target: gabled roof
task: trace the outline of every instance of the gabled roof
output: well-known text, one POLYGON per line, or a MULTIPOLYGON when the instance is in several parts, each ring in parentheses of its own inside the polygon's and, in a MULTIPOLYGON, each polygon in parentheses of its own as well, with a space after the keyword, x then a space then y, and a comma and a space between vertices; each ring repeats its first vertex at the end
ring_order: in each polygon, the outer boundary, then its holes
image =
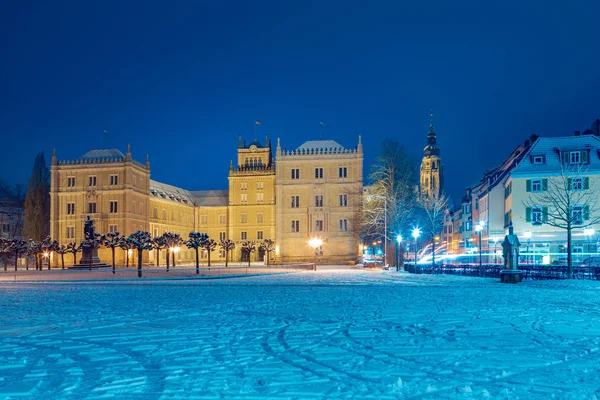
POLYGON ((339 149, 345 149, 340 144, 332 140, 316 140, 312 141, 307 141, 300 146, 295 150, 306 150, 326 148, 339 149))
POLYGON ((228 190, 203 190, 201 191, 192 191, 191 193, 197 201, 199 206, 209 207, 224 206, 228 206, 228 190))
POLYGON ((583 167, 586 171, 600 172, 600 138, 593 135, 582 135, 580 136, 556 137, 540 137, 531 147, 529 151, 511 173, 512 176, 523 176, 548 175, 560 173, 562 165, 560 157, 560 153, 565 151, 582 150, 589 150, 589 164, 583 165, 583 167), (545 163, 541 164, 533 164, 529 156, 535 156, 538 155, 545 155, 545 163))
POLYGON ((95 149, 97 150, 92 150, 79 157, 78 160, 85 160, 111 158, 125 158, 125 156, 120 150, 116 149, 95 149))

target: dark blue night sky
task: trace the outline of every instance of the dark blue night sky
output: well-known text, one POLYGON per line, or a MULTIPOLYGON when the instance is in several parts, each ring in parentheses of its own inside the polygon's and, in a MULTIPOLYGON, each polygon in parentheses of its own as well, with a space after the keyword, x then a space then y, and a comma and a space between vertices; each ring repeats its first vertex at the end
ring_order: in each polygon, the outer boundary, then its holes
POLYGON ((124 151, 130 142, 134 158, 142 161, 149 152, 153 179, 190 189, 226 189, 229 160, 235 157, 238 134, 252 140, 255 119, 262 121, 258 136, 281 137, 283 147, 292 148, 319 136, 319 121, 325 122, 323 137, 353 147, 362 132, 365 151, 365 171, 369 170, 384 136, 400 141, 418 163, 425 145, 431 108, 445 166, 447 190, 454 198, 532 133, 549 136, 568 135, 587 128, 600 114, 599 2, 452 2, 255 1, 99 2, 82 1, 64 2, 5 0, 0 4, 0 133, 3 145, 0 178, 11 183, 27 183, 36 152, 45 151, 48 161, 54 146, 60 159, 74 159, 92 148, 116 147, 124 151))

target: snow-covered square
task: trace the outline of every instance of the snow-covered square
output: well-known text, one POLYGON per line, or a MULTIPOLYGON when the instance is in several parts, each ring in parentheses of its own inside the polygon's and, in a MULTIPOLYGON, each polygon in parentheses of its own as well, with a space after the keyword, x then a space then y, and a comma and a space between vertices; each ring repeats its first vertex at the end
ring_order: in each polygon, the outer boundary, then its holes
POLYGON ((81 399, 117 398, 162 399, 189 398, 215 399, 226 398, 261 399, 358 398, 362 399, 431 398, 564 398, 583 399, 600 397, 600 312, 600 283, 587 281, 524 282, 518 285, 500 285, 496 280, 450 276, 411 275, 389 271, 333 270, 223 279, 143 280, 28 283, 0 282, 0 398, 81 399))

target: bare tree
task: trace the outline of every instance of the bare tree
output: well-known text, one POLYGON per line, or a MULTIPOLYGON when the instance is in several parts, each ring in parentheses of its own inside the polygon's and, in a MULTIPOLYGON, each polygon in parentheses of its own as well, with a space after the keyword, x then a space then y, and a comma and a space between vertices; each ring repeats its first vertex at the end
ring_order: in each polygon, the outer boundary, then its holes
POLYGON ((266 257, 267 262, 266 265, 269 266, 270 253, 274 251, 275 249, 275 241, 271 239, 267 238, 260 244, 259 248, 264 251, 266 252, 266 257))
POLYGON ((586 175, 587 169, 583 165, 566 166, 561 164, 561 172, 556 176, 549 176, 541 180, 541 187, 533 191, 531 185, 531 181, 527 181, 528 191, 532 192, 527 199, 523 203, 526 208, 526 221, 538 225, 546 224, 553 227, 566 230, 567 236, 567 252, 568 278, 573 279, 572 254, 572 232, 573 228, 582 229, 600 223, 600 209, 598 205, 600 198, 600 183, 597 178, 592 180, 586 175))
POLYGON ((413 162, 399 143, 389 139, 382 141, 380 156, 376 160, 369 177, 371 183, 366 192, 363 199, 361 229, 364 237, 368 239, 380 239, 384 241, 395 241, 396 236, 406 231, 415 218, 415 212, 417 205, 416 175, 413 166, 413 162))
POLYGON ((23 230, 25 236, 40 243, 49 234, 50 206, 50 173, 46 165, 43 152, 37 155, 34 163, 34 167, 29 181, 27 193, 25 198, 24 209, 25 209, 23 230))
POLYGON ((227 240, 221 240, 220 242, 220 246, 225 252, 225 266, 228 267, 228 256, 229 252, 233 250, 235 247, 235 242, 229 239, 225 239, 227 240))
POLYGON ((152 238, 149 232, 143 231, 137 231, 129 236, 126 240, 128 242, 132 249, 136 249, 138 253, 138 264, 137 268, 138 272, 138 278, 142 278, 142 265, 143 251, 145 250, 149 251, 152 250, 152 238))
POLYGON ((438 194, 436 193, 431 196, 422 196, 419 200, 419 205, 421 206, 423 213, 423 228, 424 234, 430 237, 432 241, 432 265, 435 265, 435 238, 441 231, 443 227, 443 221, 446 210, 448 206, 448 197, 444 194, 438 194))
POLYGON ((195 250, 196 274, 199 274, 199 253, 198 249, 202 247, 204 242, 208 239, 208 235, 204 233, 196 232, 189 232, 189 239, 184 243, 189 248, 195 250))

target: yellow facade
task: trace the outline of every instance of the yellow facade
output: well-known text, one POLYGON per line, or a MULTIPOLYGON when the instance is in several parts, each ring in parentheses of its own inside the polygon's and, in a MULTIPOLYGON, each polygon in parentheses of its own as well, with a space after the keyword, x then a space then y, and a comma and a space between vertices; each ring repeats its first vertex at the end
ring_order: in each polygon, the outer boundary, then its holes
MULTIPOLYGON (((267 137, 264 144, 256 140, 247 145, 240 137, 237 152, 237 166, 230 162, 228 190, 190 191, 151 180, 148 156, 145 163, 133 161, 129 145, 126 155, 115 149, 90 151, 76 160, 61 161, 53 154, 51 172, 51 236, 63 244, 83 241, 83 222, 88 215, 94 220, 96 232, 105 233, 115 230, 126 236, 140 230, 148 231, 153 237, 169 232, 178 233, 185 240, 192 231, 204 232, 219 243, 221 239, 232 239, 237 246, 229 256, 233 263, 244 259, 240 244, 246 240, 257 243, 257 252, 250 256, 251 261, 263 261, 265 255, 258 250, 258 245, 265 239, 275 239, 277 251, 271 255, 274 262, 299 262, 311 260, 315 252, 306 244, 311 237, 321 236, 324 243, 319 255, 320 262, 355 261, 359 255, 358 240, 352 226, 357 208, 352 205, 362 191, 363 160, 361 143, 354 149, 346 149, 332 141, 307 142, 293 151, 282 151, 278 141, 276 159, 272 158, 271 143, 267 137), (290 199, 292 195, 301 198, 299 206, 291 207, 290 199), (291 168, 299 171, 300 179, 291 176, 291 168), (299 221, 296 232, 292 232, 291 221, 299 221), (315 169, 322 170, 322 177, 315 177, 315 169)), ((144 263, 165 265, 166 251, 161 251, 159 261, 155 250, 144 254, 144 263)), ((182 245, 175 259, 186 264, 195 260, 195 252, 182 245)), ((211 260, 224 262, 225 254, 218 247, 211 255, 211 260)), ((110 250, 100 248, 99 253, 102 262, 111 263, 110 250)), ((125 263, 125 252, 119 249, 116 253, 118 264, 125 263)), ((201 253, 202 263, 207 257, 206 253, 201 253)), ((135 253, 129 263, 135 262, 135 253)))

